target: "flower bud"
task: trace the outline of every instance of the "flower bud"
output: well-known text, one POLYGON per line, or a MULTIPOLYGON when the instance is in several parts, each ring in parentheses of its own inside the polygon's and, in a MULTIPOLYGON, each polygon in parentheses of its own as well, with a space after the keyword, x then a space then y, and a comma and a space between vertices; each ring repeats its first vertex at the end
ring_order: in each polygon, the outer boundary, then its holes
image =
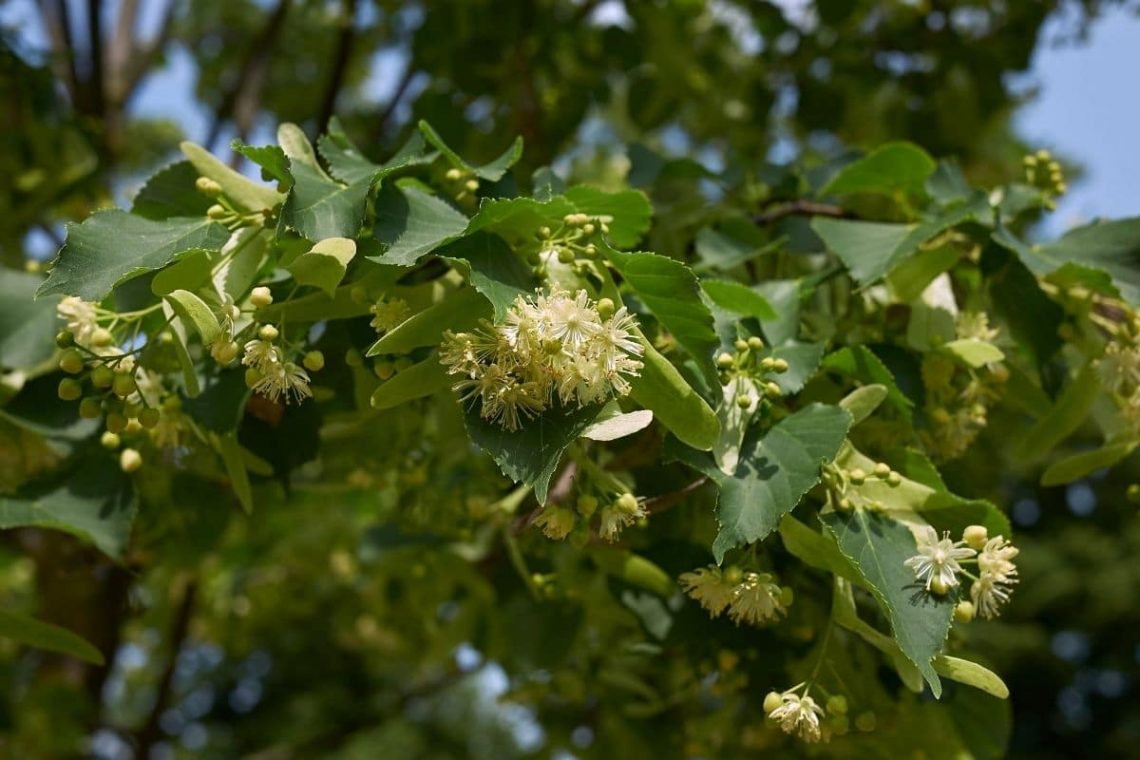
POLYGON ((144 408, 138 415, 137 419, 144 428, 150 429, 155 427, 159 422, 161 418, 161 412, 156 408, 144 408))
POLYGON ((479 181, 473 178, 468 180, 467 180, 464 186, 467 191, 472 193, 476 192, 479 188, 479 181))
POLYGON ((276 327, 267 323, 261 327, 258 332, 258 336, 262 340, 271 342, 277 339, 280 333, 276 327))
POLYGON ((111 412, 106 415, 105 422, 106 429, 110 432, 116 434, 123 432, 127 423, 125 416, 117 412, 111 412))
POLYGON ((591 223, 586 223, 583 227, 583 232, 587 235, 592 235, 595 231, 595 225, 591 223))
POLYGON ((986 527, 981 525, 973 524, 966 527, 963 533, 963 541, 972 549, 979 551, 984 547, 988 539, 988 531, 986 527))
POLYGON ((637 499, 632 493, 624 493, 619 497, 615 503, 616 508, 620 511, 626 514, 635 514, 638 510, 638 504, 637 499))
POLYGON ((850 512, 853 508, 853 504, 849 498, 845 497, 839 499, 836 505, 839 510, 843 512, 850 512))
POLYGON ((788 586, 780 587, 780 591, 778 599, 781 606, 785 607, 789 607, 793 604, 795 595, 793 589, 788 586))
POLYGON ((85 419, 96 419, 102 416, 102 407, 101 400, 96 397, 86 397, 81 400, 79 407, 79 416, 85 419))
POLYGON ((68 348, 74 345, 74 336, 69 330, 62 330, 56 334, 55 339, 56 346, 62 349, 64 348, 68 348))
POLYGON ((941 596, 945 595, 949 590, 949 585, 939 577, 936 577, 932 579, 930 586, 930 591, 935 594, 941 596))
POLYGON ((395 369, 392 363, 388 361, 379 361, 374 364, 373 369, 375 375, 381 380, 386 380, 392 377, 395 373, 395 369))
POLYGON ((98 347, 103 347, 110 346, 114 340, 113 334, 105 328, 98 328, 93 331, 91 339, 92 344, 98 347))
POLYGON ((766 695, 763 702, 763 709, 766 714, 769 714, 775 710, 783 704, 783 702, 781 694, 775 691, 769 691, 766 695))
POLYGON ((209 198, 216 199, 222 194, 223 190, 220 184, 211 178, 203 176, 199 176, 195 182, 195 187, 197 191, 209 198))
POLYGON ((213 220, 220 220, 226 218, 230 213, 222 206, 218 204, 213 204, 207 211, 207 217, 213 220))
POLYGON ((751 407, 752 403, 752 399, 749 396, 743 395, 736 398, 736 403, 739 408, 743 409, 747 409, 751 407))
POLYGON ((743 572, 739 566, 733 565, 727 568, 724 572, 723 577, 728 584, 735 585, 739 584, 742 580, 743 576, 743 572))
POLYGON ((74 347, 63 352, 60 359, 59 364, 60 369, 70 374, 79 374, 84 368, 84 362, 82 354, 74 347))
POLYGON ((953 614, 956 621, 962 623, 969 623, 975 618, 975 606, 969 601, 961 601, 955 606, 953 614))
POLYGON ((110 368, 105 365, 99 365, 92 370, 90 375, 92 383, 96 388, 103 389, 110 388, 114 381, 115 373, 110 368))
POLYGON ((244 376, 244 380, 247 387, 251 388, 259 382, 262 376, 260 371, 254 367, 250 367, 245 370, 244 376))
POLYGON ((601 319, 608 319, 613 316, 616 310, 613 300, 609 298, 602 298, 597 303, 597 310, 601 319))
POLYGON ((764 385, 765 394, 771 398, 778 398, 781 394, 781 390, 778 384, 774 382, 769 382, 764 385))
POLYGON ((264 286, 260 286, 255 288, 251 291, 250 298, 251 304, 257 308, 262 308, 270 305, 273 301, 273 297, 269 288, 264 286))
POLYGON ((121 398, 124 398, 134 392, 137 388, 136 382, 132 374, 116 374, 112 383, 112 389, 113 393, 121 398))
POLYGON ((579 513, 584 517, 588 519, 596 512, 598 505, 598 499, 592 495, 586 494, 582 494, 577 498, 576 506, 579 513))
POLYGON ((78 400, 82 395, 82 385, 76 380, 72 378, 65 378, 60 381, 57 391, 57 394, 60 399, 66 401, 71 401, 78 400))
POLYGON ((853 468, 848 473, 850 481, 855 485, 862 485, 865 481, 867 476, 864 470, 860 468, 853 468))
POLYGON ((349 349, 345 355, 344 361, 347 366, 355 368, 363 367, 363 358, 358 350, 354 349, 349 349))
POLYGON ((123 472, 128 473, 132 473, 136 471, 142 466, 143 462, 141 455, 137 450, 130 448, 125 448, 120 454, 120 466, 123 472))
POLYGON ((103 447, 109 450, 117 449, 121 443, 120 437, 116 434, 109 431, 105 431, 100 438, 100 442, 103 447))
POLYGON ((734 346, 737 351, 743 352, 749 348, 748 343, 745 339, 739 338, 734 341, 734 346))
POLYGON ((313 350, 306 353, 302 359, 302 363, 306 370, 316 372, 324 368, 325 364, 325 359, 323 353, 317 350, 313 350))
POLYGON ((760 337, 756 336, 752 336, 747 339, 747 343, 749 347, 754 350, 761 350, 764 346, 764 342, 760 337))
POLYGON ((717 358, 717 364, 719 368, 726 369, 732 367, 734 363, 734 357, 730 354, 726 352, 721 352, 717 358))
POLYGON ((557 257, 560 262, 566 264, 572 263, 576 259, 574 252, 568 248, 558 248, 558 253, 557 257))
POLYGON ((845 696, 836 694, 829 697, 826 703, 826 712, 844 716, 848 710, 848 705, 845 696))
POLYGON ((902 481, 902 476, 896 471, 891 471, 888 475, 886 479, 888 485, 892 487, 896 487, 900 485, 902 481))
POLYGON ((449 181, 455 182, 461 179, 463 175, 462 171, 459 169, 454 167, 447 170, 444 176, 449 181))
POLYGON ((778 373, 783 373, 788 371, 789 365, 785 359, 777 358, 772 361, 772 370, 778 373))
POLYGON ((886 478, 891 472, 890 466, 883 462, 878 462, 874 468, 874 476, 881 478, 886 478))
POLYGON ((218 364, 225 365, 230 363, 236 358, 239 351, 239 347, 237 343, 233 341, 227 342, 215 342, 211 348, 211 356, 218 364))

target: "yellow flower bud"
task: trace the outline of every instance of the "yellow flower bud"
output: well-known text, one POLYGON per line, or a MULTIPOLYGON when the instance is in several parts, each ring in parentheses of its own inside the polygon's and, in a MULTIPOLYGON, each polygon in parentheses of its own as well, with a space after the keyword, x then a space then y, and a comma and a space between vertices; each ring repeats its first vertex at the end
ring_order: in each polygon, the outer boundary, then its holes
POLYGON ((251 304, 257 308, 262 308, 270 305, 273 301, 273 297, 269 288, 264 286, 260 286, 255 288, 251 291, 250 298, 251 304))
POLYGON ((963 533, 963 541, 972 549, 979 551, 984 547, 988 539, 988 531, 986 527, 981 525, 974 524, 966 527, 963 533))
POLYGON ((122 449, 120 456, 120 466, 123 472, 128 473, 132 473, 136 471, 142 466, 143 462, 141 455, 137 450, 130 448, 122 449))

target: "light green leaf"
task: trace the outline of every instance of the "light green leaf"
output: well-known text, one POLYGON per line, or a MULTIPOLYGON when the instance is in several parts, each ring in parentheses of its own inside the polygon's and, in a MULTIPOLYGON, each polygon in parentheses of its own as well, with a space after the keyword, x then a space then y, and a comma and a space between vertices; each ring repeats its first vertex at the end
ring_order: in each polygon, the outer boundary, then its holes
POLYGON ((164 168, 151 176, 135 196, 132 202, 131 213, 155 220, 160 220, 172 217, 188 217, 205 216, 213 201, 198 191, 195 184, 201 173, 188 161, 180 161, 164 168))
POLYGON ((952 268, 961 258, 960 252, 954 246, 946 245, 920 251, 894 268, 886 277, 887 283, 896 300, 905 303, 918 299, 926 288, 936 277, 952 268))
POLYGON ((407 167, 431 162, 439 154, 429 149, 421 134, 415 132, 392 158, 383 164, 377 164, 366 158, 360 150, 345 134, 339 120, 334 117, 330 122, 328 133, 318 139, 318 150, 327 163, 333 176, 348 184, 366 180, 374 182, 394 172, 407 167))
POLYGON ((327 180, 332 179, 321 167, 311 143, 302 129, 294 123, 284 122, 279 125, 277 132, 277 139, 281 148, 290 161, 291 166, 295 170, 301 166, 307 167, 319 176, 327 180))
POLYGON ((442 200, 413 186, 393 187, 385 185, 376 201, 376 218, 374 236, 388 248, 382 256, 370 258, 384 264, 410 266, 421 258, 463 234, 468 225, 468 218, 442 200))
POLYGON ((438 345, 445 329, 457 332, 474 328, 480 320, 492 317, 493 310, 486 298, 473 288, 463 288, 448 295, 441 301, 412 316, 377 340, 367 351, 367 357, 382 354, 402 354, 422 346, 438 345))
POLYGON ((345 186, 328 178, 321 172, 307 164, 294 161, 292 169, 294 184, 282 209, 280 223, 295 230, 308 240, 317 241, 336 237, 355 238, 360 229, 363 221, 366 200, 370 185, 367 179, 345 186))
POLYGON ((507 239, 519 242, 532 242, 535 234, 543 225, 554 229, 561 225, 564 217, 576 211, 575 206, 561 196, 544 201, 524 197, 483 199, 476 214, 471 220, 467 230, 468 234, 481 230, 491 231, 497 233, 507 239))
POLYGON ((545 504, 550 480, 564 451, 594 420, 601 408, 595 406, 569 409, 550 408, 535 418, 527 421, 516 431, 508 431, 497 424, 481 419, 477 402, 465 410, 465 423, 471 441, 491 455, 505 475, 515 482, 531 485, 539 504, 545 504))
POLYGON ((412 400, 430 395, 449 387, 453 381, 440 363, 438 356, 433 354, 426 359, 397 373, 391 378, 383 382, 371 396, 371 406, 378 409, 386 409, 395 407, 412 400))
POLYGON ((62 531, 90 543, 113 559, 121 559, 126 548, 135 512, 134 500, 125 476, 109 458, 91 456, 79 464, 77 470, 60 480, 54 489, 18 497, 0 497, 0 529, 34 526, 62 531))
POLYGON ((310 251, 303 253, 288 264, 286 268, 292 273, 296 282, 300 285, 316 286, 331 296, 346 274, 348 265, 356 254, 356 244, 352 239, 335 237, 322 240, 313 245, 310 251))
POLYGON ((797 280, 772 280, 755 286, 757 291, 767 299, 777 313, 776 319, 761 319, 761 325, 764 335, 772 346, 780 346, 796 338, 799 332, 800 318, 801 283, 797 280))
POLYGON ((711 550, 719 564, 730 549, 762 540, 777 528, 782 517, 792 511, 806 493, 819 482, 821 465, 831 461, 839 451, 851 423, 850 415, 838 407, 813 403, 782 420, 760 438, 753 437, 745 442, 735 474, 727 477, 716 465, 712 457, 675 444, 666 443, 666 456, 680 460, 712 479, 719 487, 717 514, 719 530, 711 550))
POLYGON ((291 187, 293 181, 290 171, 290 161, 282 148, 276 145, 254 146, 246 145, 241 140, 235 139, 231 143, 231 149, 258 165, 261 169, 261 178, 266 181, 275 181, 284 189, 291 187))
POLYGON ((37 291, 37 297, 55 293, 78 296, 91 301, 100 301, 118 284, 138 275, 161 268, 187 253, 200 250, 217 251, 226 243, 230 235, 223 225, 203 218, 171 218, 160 221, 149 220, 117 209, 95 213, 79 225, 68 225, 67 241, 55 261, 48 277, 37 291))
POLYGON ((273 208, 282 202, 283 196, 274 189, 257 183, 232 169, 204 148, 189 141, 180 142, 180 149, 194 167, 199 175, 212 179, 220 185, 226 197, 242 208, 248 211, 260 211, 273 208))
POLYGON ((186 395, 192 398, 197 397, 201 390, 196 366, 188 350, 188 338, 186 329, 180 320, 175 320, 176 313, 173 307, 169 302, 163 301, 162 305, 163 315, 169 322, 170 331, 174 339, 172 343, 182 371, 183 383, 186 395))
POLYGON ((165 299, 183 323, 192 326, 198 334, 203 344, 209 346, 220 337, 221 329, 217 318, 204 301, 196 295, 186 290, 175 290, 165 296, 165 299))
POLYGON ((653 419, 653 414, 651 410, 639 410, 623 414, 615 402, 607 403, 595 421, 583 431, 582 437, 597 441, 613 441, 637 433, 650 425, 653 419))
POLYGON ((645 558, 628 551, 610 548, 600 547, 590 551, 590 556, 603 571, 627 583, 642 588, 667 599, 677 591, 677 587, 672 578, 656 564, 645 558))
POLYGON ((164 296, 176 290, 194 290, 209 280, 213 263, 211 256, 206 251, 194 251, 181 258, 157 272, 151 281, 151 292, 160 296, 164 296))
POLYGON ((701 287, 711 300, 719 307, 735 314, 747 317, 754 317, 760 320, 777 320, 779 315, 765 297, 755 290, 741 283, 725 280, 702 279, 701 287))
POLYGON ((518 137, 506 151, 497 158, 490 162, 481 166, 473 166, 461 158, 456 152, 446 145, 442 138, 426 121, 421 120, 418 125, 421 132, 426 140, 440 151, 452 165, 487 181, 495 182, 502 178, 506 171, 518 161, 522 154, 523 144, 522 138, 518 137))
POLYGON ((35 293, 42 281, 39 276, 8 269, 0 275, 0 367, 11 369, 28 369, 51 358, 54 352, 53 336, 62 324, 57 320, 56 311, 57 302, 53 299, 35 300, 35 293))
POLYGON ((955 356, 970 366, 976 368, 982 367, 988 364, 1003 361, 1004 353, 991 343, 978 339, 968 338, 951 341, 942 345, 940 349, 955 356))
POLYGON ((439 250, 437 254, 453 261, 460 260, 469 272, 468 278, 474 288, 484 295, 494 307, 496 320, 501 322, 509 308, 520 295, 526 297, 533 296, 535 281, 532 271, 500 236, 488 233, 481 232, 467 235, 439 250))
POLYGON ((782 542, 789 553, 806 564, 826 571, 859 585, 864 583, 857 570, 848 558, 843 555, 830 532, 819 533, 798 520, 791 514, 786 514, 780 519, 779 530, 782 542))
POLYGON ((937 596, 924 591, 905 561, 917 553, 915 538, 908 527, 888 517, 872 513, 864 509, 856 509, 849 513, 832 512, 821 516, 821 520, 834 535, 842 553, 853 562, 890 622, 894 637, 901 650, 923 675, 937 698, 941 695, 942 687, 931 661, 941 650, 948 634, 954 603, 952 595, 937 596))
POLYGON ((1101 393, 1101 382, 1095 367, 1091 362, 1086 364, 1072 381, 1065 386, 1053 407, 1031 427, 1021 439, 1021 444, 1014 449, 1017 458, 1023 461, 1032 461, 1045 455, 1081 426, 1086 420, 1093 404, 1101 393))
POLYGON ((640 405, 653 411, 655 417, 681 441, 695 449, 710 451, 718 440, 720 424, 716 415, 706 402, 684 379, 675 367, 641 336, 644 352, 642 357, 643 365, 639 376, 631 379, 631 396, 640 405))
POLYGON ((608 238, 616 248, 630 248, 636 245, 649 230, 652 214, 652 207, 647 196, 639 190, 629 190, 610 192, 584 185, 577 185, 570 188, 564 193, 564 197, 574 205, 578 212, 601 219, 609 227, 608 238))
POLYGON ((1134 439, 1105 445, 1090 451, 1086 451, 1071 455, 1052 463, 1041 476, 1041 486, 1055 486, 1069 483, 1082 478, 1096 471, 1110 467, 1121 461, 1135 450, 1138 444, 1134 439))
POLYGON ((895 142, 881 145, 864 157, 845 166, 820 190, 820 195, 839 195, 855 193, 873 193, 891 195, 898 193, 913 195, 922 194, 925 181, 935 171, 936 163, 923 149, 909 142, 895 142))
POLYGON ((104 657, 98 649, 85 639, 65 628, 27 616, 17 614, 4 610, 0 610, 0 637, 11 639, 25 645, 70 656, 100 666, 104 664, 104 657))
POLYGON ((700 289, 695 275, 682 263, 670 258, 650 253, 623 253, 607 247, 604 252, 621 274, 627 285, 633 290, 665 328, 669 331, 694 359, 711 384, 717 377, 712 358, 719 345, 719 340, 713 329, 712 315, 700 296, 700 289))
POLYGON ((1007 699, 1009 695, 1009 689, 999 676, 983 666, 975 662, 946 655, 939 655, 934 658, 933 667, 941 675, 952 680, 972 686, 1001 699, 1007 699))
POLYGON ((851 414, 854 425, 859 423, 868 418, 888 396, 888 390, 886 386, 878 384, 873 384, 854 389, 840 401, 839 405, 851 414))
POLYGON ((717 410, 717 415, 720 422, 720 435, 717 443, 713 450, 714 460, 721 471, 730 476, 734 474, 739 461, 742 445, 749 426, 760 404, 761 396, 756 381, 749 377, 741 375, 733 378, 722 387, 723 399, 717 410), (741 405, 742 399, 747 405, 741 405))

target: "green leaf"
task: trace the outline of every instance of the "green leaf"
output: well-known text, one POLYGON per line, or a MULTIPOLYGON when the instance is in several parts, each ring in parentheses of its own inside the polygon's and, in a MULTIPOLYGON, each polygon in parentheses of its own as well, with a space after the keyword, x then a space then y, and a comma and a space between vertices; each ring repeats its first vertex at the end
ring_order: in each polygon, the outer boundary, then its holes
POLYGON ((909 142, 895 142, 881 145, 866 156, 843 167, 820 191, 820 195, 840 195, 856 193, 863 193, 919 195, 923 192, 924 184, 936 168, 936 163, 923 149, 909 142))
POLYGON ((942 345, 940 349, 953 355, 972 367, 979 368, 991 363, 1003 361, 1004 353, 991 343, 978 339, 968 338, 951 341, 942 345))
POLYGON ((600 547, 590 551, 590 557, 604 572, 632 585, 642 588, 667 599, 677 591, 677 587, 672 578, 656 564, 645 558, 628 551, 610 548, 600 547))
POLYGON ((853 420, 852 424, 856 425, 869 417, 887 397, 888 391, 887 386, 876 384, 858 387, 840 400, 839 405, 850 413, 853 420))
POLYGON ((160 220, 172 217, 186 217, 205 216, 213 201, 198 191, 195 184, 200 175, 197 169, 188 161, 181 161, 166 167, 151 176, 133 199, 131 213, 155 220, 160 220))
POLYGON ((244 413, 247 401, 252 392, 245 383, 243 370, 239 367, 224 370, 210 380, 199 395, 183 400, 182 411, 191 417, 201 427, 224 436, 237 430, 244 413))
POLYGON ((1091 362, 1086 364, 1072 381, 1066 385, 1052 408, 1031 427, 1021 439, 1021 444, 1015 447, 1014 453, 1021 461, 1032 461, 1045 455, 1081 426, 1085 422, 1094 403, 1101 394, 1101 382, 1095 367, 1091 362))
POLYGON ((824 570, 858 585, 865 583, 854 566, 840 551, 831 533, 820 533, 801 522, 790 514, 784 514, 779 523, 779 530, 782 542, 789 553, 806 564, 824 570))
POLYGON ((785 360, 788 364, 788 371, 771 376, 773 380, 779 386, 782 393, 786 395, 798 393, 807 381, 814 375, 820 364, 824 348, 823 343, 796 343, 792 342, 770 349, 764 348, 762 355, 785 360))
POLYGON ((200 392, 200 387, 196 365, 188 350, 187 330, 180 320, 175 320, 176 313, 170 302, 162 301, 163 316, 169 321, 170 331, 173 337, 172 345, 174 349, 182 371, 184 389, 187 395, 192 398, 198 396, 200 392))
POLYGON ((200 337, 203 345, 209 346, 217 340, 221 333, 221 328, 216 316, 200 297, 186 290, 175 290, 165 296, 165 299, 184 324, 188 324, 193 327, 200 337))
POLYGON ((523 144, 522 138, 518 137, 506 151, 494 160, 481 166, 473 166, 461 158, 456 152, 446 145, 442 138, 426 121, 421 120, 418 124, 420 131, 426 140, 443 154, 452 165, 465 171, 477 177, 491 182, 495 182, 502 178, 506 171, 518 161, 522 154, 523 144))
POLYGON ((765 297, 777 313, 776 319, 761 319, 761 325, 764 335, 772 346, 779 346, 797 338, 800 322, 800 280, 772 280, 755 286, 756 290, 765 297))
POLYGON ((722 403, 717 407, 717 415, 720 422, 720 435, 712 453, 715 461, 720 470, 730 476, 734 474, 738 465, 742 446, 749 426, 760 404, 761 396, 756 381, 747 376, 740 375, 733 378, 722 387, 723 395, 722 403), (747 405, 740 406, 743 399, 747 405))
POLYGON ((238 441, 235 433, 215 436, 215 445, 222 460, 232 488, 246 514, 251 514, 253 510, 253 504, 252 489, 242 448, 238 441))
POLYGON ((377 164, 368 159, 344 132, 339 120, 334 117, 330 122, 328 134, 318 138, 318 150, 329 166, 329 170, 334 177, 348 184, 366 180, 373 182, 403 168, 431 162, 439 154, 429 149, 421 134, 415 132, 388 162, 377 164))
POLYGON ((720 424, 716 415, 706 402, 684 379, 675 367, 641 336, 644 352, 642 357, 643 365, 639 376, 631 379, 631 396, 640 405, 653 411, 655 417, 681 441, 696 449, 708 451, 715 446, 719 436, 720 424))
POLYGON ((887 276, 887 283, 897 301, 905 303, 919 298, 928 285, 939 275, 951 269, 961 258, 960 252, 952 246, 946 245, 920 251, 894 268, 887 276))
POLYGON ((237 205, 248 211, 260 211, 274 208, 283 201, 283 196, 274 189, 259 184, 232 169, 204 148, 189 141, 180 142, 180 149, 194 167, 200 176, 208 177, 220 185, 225 195, 237 205))
POLYGON ((933 667, 941 675, 952 680, 972 686, 1001 699, 1007 699, 1009 695, 1009 689, 999 676, 983 666, 975 662, 946 655, 939 655, 934 658, 933 667))
POLYGON ((913 416, 913 402, 903 394, 899 388, 893 375, 873 351, 865 346, 848 346, 832 353, 823 359, 822 366, 824 370, 837 372, 860 383, 881 385, 887 388, 887 401, 898 410, 905 420, 909 422, 913 416))
POLYGON ((398 406, 408 401, 430 395, 449 387, 453 381, 440 363, 438 356, 433 354, 426 359, 399 372, 378 387, 371 397, 371 406, 378 409, 386 409, 398 406))
POLYGON ((554 228, 562 224, 562 219, 567 215, 576 212, 574 205, 561 196, 544 201, 524 197, 483 199, 475 216, 471 219, 467 229, 468 234, 481 230, 494 231, 509 240, 530 242, 534 240, 535 233, 543 226, 554 228))
POLYGON ((453 260, 462 260, 469 271, 468 278, 474 288, 485 296, 494 307, 496 321, 501 321, 518 296, 533 297, 535 281, 532 271, 500 236, 487 233, 479 232, 472 235, 467 235, 438 251, 438 255, 453 260))
POLYGON ((209 281, 214 261, 206 251, 193 251, 157 272, 150 282, 152 294, 164 296, 176 290, 193 290, 209 281))
POLYGON ((532 196, 539 201, 548 201, 565 191, 565 183, 559 175, 549 166, 544 166, 537 169, 532 176, 532 196))
POLYGON ((0 609, 0 637, 11 639, 25 645, 70 656, 100 666, 104 664, 104 657, 96 647, 82 637, 63 627, 0 609))
POLYGON ((1074 454, 1052 463, 1043 474, 1040 481, 1042 486, 1055 486, 1069 483, 1082 478, 1096 471, 1110 467, 1121 461, 1135 450, 1139 442, 1131 440, 1104 445, 1094 450, 1074 454))
POLYGON ((262 180, 278 182, 285 189, 291 187, 293 180, 290 171, 290 161, 282 148, 276 145, 254 146, 246 145, 241 140, 235 139, 231 142, 231 149, 248 159, 260 167, 262 180))
POLYGON ((596 420, 582 433, 582 437, 597 441, 613 441, 636 433, 648 427, 654 418, 651 410, 639 410, 623 414, 615 402, 610 402, 605 405, 596 420))
POLYGON ((175 217, 159 221, 150 220, 119 210, 96 212, 78 225, 68 225, 67 241, 59 254, 47 279, 37 291, 37 297, 55 293, 78 296, 90 301, 100 301, 117 285, 135 276, 158 269, 192 251, 217 251, 227 242, 229 233, 224 226, 208 219, 175 217))
POLYGON ((480 417, 477 403, 465 409, 465 423, 471 441, 491 455, 505 475, 515 482, 531 485, 540 504, 545 504, 550 480, 564 451, 594 420, 600 410, 597 406, 581 408, 553 408, 526 422, 517 430, 512 432, 480 417))
POLYGON ((994 233, 995 241, 1015 252, 1032 272, 1040 276, 1048 275, 1069 264, 1101 270, 1108 273, 1124 298, 1132 304, 1140 304, 1140 269, 1135 265, 1140 251, 1140 216, 1110 221, 1099 221, 1071 230, 1057 241, 1041 245, 1028 245, 1003 228, 994 233))
POLYGON ((955 602, 951 594, 940 596, 927 593, 917 581, 912 570, 903 563, 917 553, 916 542, 910 528, 892 519, 860 508, 848 513, 833 512, 821 516, 821 520, 833 534, 843 554, 853 562, 890 622, 894 637, 901 650, 923 675, 937 698, 942 694, 941 683, 931 661, 941 651, 946 639, 955 602))
POLYGON ((851 422, 850 415, 839 407, 813 403, 777 423, 761 438, 752 438, 745 443, 734 476, 726 476, 716 465, 712 457, 680 446, 666 444, 666 455, 680 460, 712 479, 719 487, 717 514, 719 531, 711 549, 717 562, 721 563, 727 551, 765 538, 778 527, 781 517, 792 511, 806 493, 820 481, 820 466, 834 459, 844 441, 851 422))
POLYGON ((755 290, 743 284, 734 281, 703 279, 700 284, 702 288, 715 305, 732 313, 747 317, 754 317, 760 320, 777 320, 779 315, 765 297, 755 290))
POLYGON ((388 248, 380 257, 369 257, 381 263, 404 266, 411 266, 419 259, 463 234, 468 225, 468 218, 442 200, 415 187, 410 186, 394 187, 385 185, 377 199, 374 236, 388 248))
POLYGON ((616 248, 629 248, 635 246, 649 230, 652 216, 652 207, 647 196, 639 190, 629 190, 614 192, 609 192, 586 185, 577 185, 570 188, 564 193, 564 197, 574 205, 578 212, 601 219, 609 227, 608 238, 616 248))
POLYGON ((281 212, 281 224, 292 228, 308 240, 317 241, 335 237, 354 238, 360 230, 363 221, 367 196, 370 186, 369 180, 359 181, 350 185, 344 185, 328 178, 323 173, 305 163, 294 162, 292 166, 293 186, 281 212))
POLYGON ((0 366, 11 369, 27 369, 42 363, 51 358, 54 352, 53 337, 62 323, 57 320, 56 311, 57 302, 52 299, 35 300, 35 294, 42 281, 39 276, 7 269, 0 276, 0 366))
POLYGON ((319 241, 309 250, 291 261, 286 267, 293 275, 296 282, 300 285, 316 286, 331 296, 346 274, 348 265, 356 254, 356 244, 352 239, 335 237, 319 241))
POLYGON ((760 256, 778 251, 787 240, 783 238, 771 240, 759 227, 746 217, 736 215, 721 222, 719 228, 705 227, 698 232, 693 243, 700 262, 695 266, 699 271, 714 270, 725 271, 730 270, 760 256))
POLYGON ((294 123, 285 122, 280 124, 277 130, 277 139, 281 148, 290 161, 291 166, 294 170, 301 166, 307 167, 320 177, 328 180, 332 180, 320 165, 312 145, 302 129, 294 123))
POLYGON ((366 352, 369 357, 381 354, 404 354, 418 347, 439 345, 444 330, 461 331, 473 328, 482 320, 492 316, 493 310, 485 297, 472 288, 464 288, 447 295, 443 300, 412 316, 377 340, 366 352))
POLYGON ((121 559, 126 548, 135 511, 135 504, 126 477, 108 457, 89 456, 79 463, 77 469, 49 490, 40 490, 23 497, 0 497, 0 530, 32 526, 58 530, 75 536, 91 544, 114 559, 121 559))
POLYGON ((638 296, 664 327, 672 333, 677 340, 695 360, 710 383, 715 382, 717 375, 712 358, 720 343, 713 327, 713 316, 701 298, 699 284, 694 274, 681 262, 651 253, 623 253, 607 247, 605 253, 621 274, 626 283, 638 296))

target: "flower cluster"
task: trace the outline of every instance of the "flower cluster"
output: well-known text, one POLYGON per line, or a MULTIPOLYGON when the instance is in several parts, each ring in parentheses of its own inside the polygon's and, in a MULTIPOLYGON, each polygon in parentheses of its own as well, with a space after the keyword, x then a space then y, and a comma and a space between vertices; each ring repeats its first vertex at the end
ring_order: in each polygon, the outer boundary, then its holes
POLYGON ((926 589, 940 595, 959 585, 959 575, 966 575, 974 580, 970 590, 970 602, 960 603, 956 612, 959 619, 970 620, 976 613, 987 619, 998 617, 1000 606, 1009 600, 1013 585, 1018 582, 1017 569, 1012 561, 1020 551, 1001 536, 990 538, 985 526, 971 525, 964 530, 962 540, 954 541, 946 531, 940 537, 934 528, 925 525, 919 532, 916 540, 918 554, 906 560, 905 564, 914 571, 917 579, 925 584, 926 589), (967 563, 977 564, 977 576, 962 568, 967 563))
POLYGON ((610 543, 618 539, 623 529, 647 517, 646 506, 631 493, 621 492, 601 506, 599 499, 591 494, 582 494, 577 498, 576 508, 553 504, 545 506, 534 522, 549 539, 560 540, 570 537, 574 543, 584 545, 589 538, 589 525, 594 515, 598 516, 597 536, 610 543))
POLYGON ((283 350, 275 342, 280 332, 270 324, 260 327, 257 338, 245 343, 242 363, 246 368, 246 383, 256 393, 276 402, 282 398, 288 403, 294 401, 299 402, 313 395, 309 386, 310 378, 305 369, 290 361, 285 361, 283 350))
POLYGON ((729 617, 738 625, 742 622, 758 626, 775 620, 785 614, 793 599, 792 589, 785 587, 780 587, 771 574, 744 571, 732 566, 723 571, 714 565, 682 574, 679 579, 686 592, 715 618, 727 610, 729 617))
POLYGON ((499 326, 486 322, 473 332, 445 333, 439 357, 449 373, 462 378, 454 387, 464 401, 479 400, 481 417, 515 431, 522 420, 537 415, 554 404, 583 406, 602 403, 614 395, 623 396, 631 390, 628 377, 637 375, 642 365, 638 358, 644 350, 636 337, 636 322, 624 307, 618 309, 607 299, 594 303, 583 289, 572 295, 556 287, 549 295, 538 294, 533 302, 519 296, 499 326))

